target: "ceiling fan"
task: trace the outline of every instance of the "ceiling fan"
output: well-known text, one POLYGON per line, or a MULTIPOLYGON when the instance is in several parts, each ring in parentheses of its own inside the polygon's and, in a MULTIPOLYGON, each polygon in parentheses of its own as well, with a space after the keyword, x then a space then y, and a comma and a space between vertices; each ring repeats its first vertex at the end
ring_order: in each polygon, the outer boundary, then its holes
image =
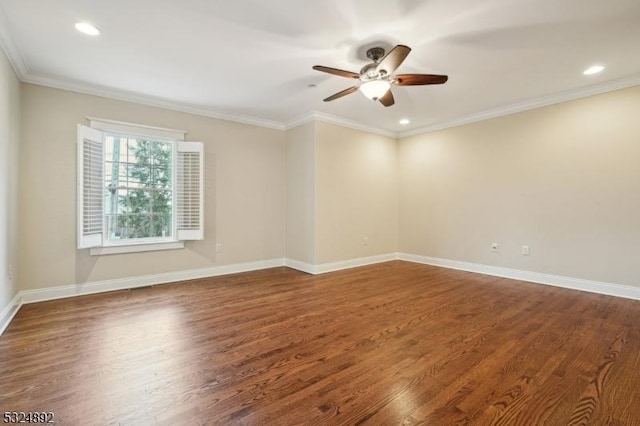
POLYGON ((422 74, 393 74, 405 59, 411 50, 407 45, 396 45, 385 57, 385 50, 380 47, 374 47, 367 50, 366 54, 373 62, 363 67, 359 74, 353 72, 317 65, 312 67, 315 70, 348 78, 359 79, 361 85, 348 88, 324 99, 325 102, 332 101, 359 90, 368 98, 374 101, 378 101, 386 107, 394 105, 394 98, 391 89, 391 85, 406 86, 442 84, 448 80, 448 76, 444 75, 422 74))

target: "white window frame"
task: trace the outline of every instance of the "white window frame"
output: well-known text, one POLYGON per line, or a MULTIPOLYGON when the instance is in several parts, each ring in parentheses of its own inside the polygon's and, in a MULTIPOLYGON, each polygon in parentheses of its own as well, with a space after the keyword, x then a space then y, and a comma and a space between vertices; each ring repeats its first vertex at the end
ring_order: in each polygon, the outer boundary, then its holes
MULTIPOLYGON (((203 144, 199 142, 184 142, 185 131, 155 127, 98 118, 88 117, 90 124, 90 128, 78 129, 78 136, 78 249, 90 248, 90 255, 98 255, 176 249, 184 248, 184 240, 198 240, 203 239, 204 219, 203 193, 204 189, 203 174, 203 144), (102 235, 83 236, 83 219, 84 207, 82 197, 83 162, 81 158, 83 141, 80 134, 88 134, 93 138, 97 138, 98 132, 119 135, 125 137, 140 137, 165 142, 172 142, 173 149, 172 154, 173 163, 172 172, 173 186, 172 197, 173 201, 172 206, 173 229, 171 237, 167 237, 136 239, 128 239, 119 241, 109 240, 104 237, 104 209, 103 207, 102 235), (177 173, 178 151, 186 150, 190 152, 199 152, 199 190, 198 194, 200 198, 199 221, 200 228, 197 232, 189 231, 180 231, 178 227, 177 214, 178 202, 177 173)), ((102 162, 104 170, 104 140, 100 140, 103 146, 102 162)), ((104 182, 104 171, 102 181, 104 182)))

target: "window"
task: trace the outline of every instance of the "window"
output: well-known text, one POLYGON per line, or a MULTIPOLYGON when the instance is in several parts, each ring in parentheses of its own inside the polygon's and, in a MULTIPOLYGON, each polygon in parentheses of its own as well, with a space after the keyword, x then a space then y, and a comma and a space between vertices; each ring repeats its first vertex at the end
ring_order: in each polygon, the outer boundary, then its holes
POLYGON ((169 142, 123 136, 106 133, 105 138, 105 180, 104 231, 104 238, 110 242, 149 238, 171 238, 173 233, 173 186, 172 169, 174 144, 169 142))
POLYGON ((183 142, 184 132, 133 125, 105 120, 91 119, 92 127, 78 126, 78 248, 103 248, 92 250, 92 254, 176 248, 176 241, 203 239, 203 161, 202 142, 183 142))

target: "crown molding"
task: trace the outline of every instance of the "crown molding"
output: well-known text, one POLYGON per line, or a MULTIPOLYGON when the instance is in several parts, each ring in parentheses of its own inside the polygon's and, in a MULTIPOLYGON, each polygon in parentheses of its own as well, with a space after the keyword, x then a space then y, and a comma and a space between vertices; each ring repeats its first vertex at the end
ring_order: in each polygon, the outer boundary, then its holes
POLYGON ((316 121, 327 123, 362 131, 393 138, 398 138, 398 133, 383 129, 370 126, 360 123, 356 121, 320 112, 315 112, 314 117, 316 121))
MULTIPOLYGON (((227 114, 207 109, 137 94, 52 78, 34 75, 30 73, 20 75, 20 71, 16 70, 22 82, 124 101, 223 120, 278 130, 288 130, 311 121, 317 121, 398 139, 402 138, 446 129, 548 106, 640 85, 640 73, 631 76, 535 99, 487 110, 450 120, 402 132, 396 132, 374 127, 352 120, 329 114, 316 111, 310 111, 284 123, 260 118, 227 114)), ((19 67, 13 57, 10 61, 14 67, 19 67)), ((6 42, 0 37, 0 43, 6 42)), ((0 36, 3 31, 0 27, 0 36)))
POLYGON ((640 73, 626 77, 597 84, 487 110, 457 118, 401 132, 396 132, 370 126, 354 120, 316 111, 310 111, 283 123, 283 122, 254 117, 224 113, 206 108, 128 92, 52 77, 35 74, 30 70, 10 34, 5 13, 0 4, 0 46, 21 82, 33 84, 150 106, 244 124, 278 130, 287 130, 311 121, 318 121, 367 132, 397 139, 459 126, 521 112, 635 86, 640 85, 640 73))
POLYGON ((534 109, 557 104, 635 86, 640 85, 640 74, 634 74, 634 75, 576 89, 562 92, 488 110, 431 125, 418 128, 399 133, 397 138, 402 138, 436 131, 509 115, 534 109))
POLYGON ((311 111, 303 114, 291 120, 284 123, 284 129, 289 130, 299 126, 315 120, 316 111, 311 111))
POLYGON ((2 5, 0 3, 0 49, 3 50, 7 58, 17 75, 19 80, 23 81, 25 76, 28 74, 29 70, 22 56, 8 30, 9 25, 2 5))
POLYGON ((47 77, 31 74, 27 74, 21 79, 23 82, 33 84, 85 94, 134 103, 202 116, 228 121, 251 125, 278 130, 285 130, 284 125, 280 122, 264 119, 223 113, 208 109, 138 94, 102 87, 92 85, 69 81, 57 78, 47 77))
MULTIPOLYGON (((552 95, 487 110, 450 120, 402 132, 395 132, 371 126, 349 119, 317 111, 310 111, 283 123, 276 121, 259 118, 227 114, 203 108, 132 93, 61 80, 53 78, 23 74, 20 79, 24 82, 86 94, 162 108, 187 113, 223 120, 278 130, 288 130, 312 121, 317 121, 398 139, 446 129, 548 106, 640 85, 640 74, 638 74, 552 95)), ((15 69, 17 65, 15 60, 10 60, 15 69)), ((0 43, 6 41, 0 37, 0 43)))
POLYGON ((317 121, 366 132, 393 138, 398 138, 398 133, 366 125, 356 121, 329 114, 316 111, 312 111, 301 115, 285 123, 284 125, 285 131, 312 121, 317 121))

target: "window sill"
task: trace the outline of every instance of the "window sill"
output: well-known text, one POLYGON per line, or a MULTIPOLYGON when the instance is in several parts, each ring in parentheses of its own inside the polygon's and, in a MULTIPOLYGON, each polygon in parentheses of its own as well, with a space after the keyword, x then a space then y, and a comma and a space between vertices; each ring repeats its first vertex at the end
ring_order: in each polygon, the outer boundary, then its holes
POLYGON ((140 244, 120 245, 96 247, 90 249, 90 255, 94 256, 99 255, 121 254, 128 253, 142 252, 166 250, 180 249, 184 248, 184 241, 173 241, 175 242, 154 243, 140 244))

